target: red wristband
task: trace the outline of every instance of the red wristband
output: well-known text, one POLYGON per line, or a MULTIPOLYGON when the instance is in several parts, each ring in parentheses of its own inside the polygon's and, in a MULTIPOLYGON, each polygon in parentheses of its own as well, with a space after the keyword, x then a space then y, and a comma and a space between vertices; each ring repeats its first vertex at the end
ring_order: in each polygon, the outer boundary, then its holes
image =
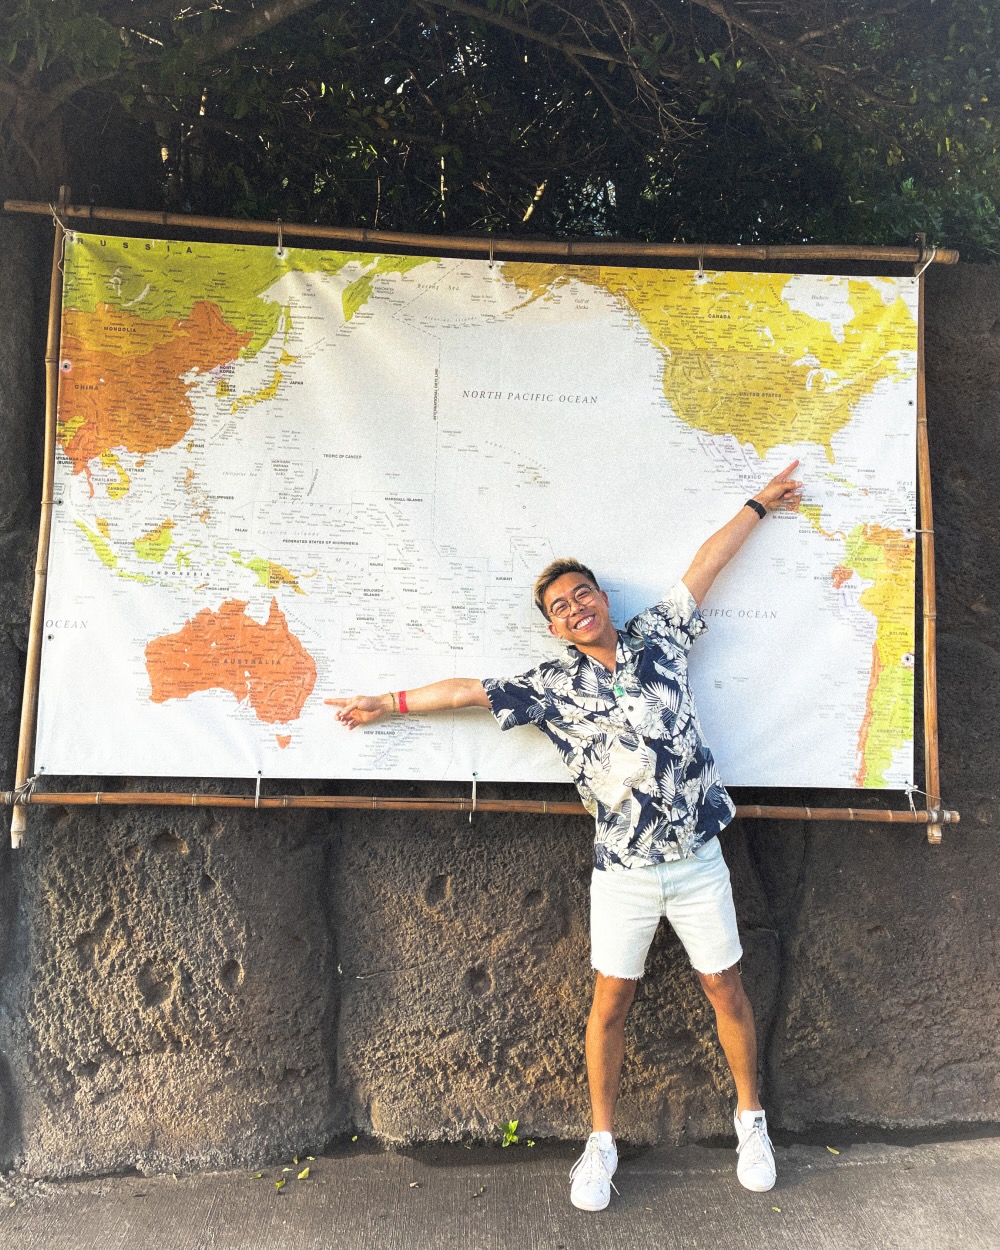
POLYGON ((404 715, 408 713, 408 708, 406 698, 406 693, 404 690, 400 690, 397 695, 399 710, 399 714, 404 715))

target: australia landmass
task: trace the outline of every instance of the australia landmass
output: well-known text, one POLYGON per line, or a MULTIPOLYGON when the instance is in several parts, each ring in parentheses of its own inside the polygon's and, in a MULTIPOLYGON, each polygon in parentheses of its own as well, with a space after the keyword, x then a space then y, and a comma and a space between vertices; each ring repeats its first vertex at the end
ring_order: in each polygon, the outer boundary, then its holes
POLYGON ((151 640, 145 650, 145 662, 151 686, 150 701, 157 703, 188 697, 196 692, 217 689, 230 693, 240 703, 248 703, 261 723, 286 723, 297 720, 316 683, 316 662, 289 628, 276 600, 272 599, 267 621, 262 625, 247 614, 247 601, 227 600, 217 610, 203 609, 175 633, 151 640))

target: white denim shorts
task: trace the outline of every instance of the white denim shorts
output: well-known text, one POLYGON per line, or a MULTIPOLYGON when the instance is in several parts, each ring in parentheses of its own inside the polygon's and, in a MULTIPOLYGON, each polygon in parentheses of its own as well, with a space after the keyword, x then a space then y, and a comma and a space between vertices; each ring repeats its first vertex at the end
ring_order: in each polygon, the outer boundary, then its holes
POLYGON ((665 915, 681 942, 695 971, 705 974, 718 973, 736 964, 742 956, 729 874, 718 837, 713 837, 685 859, 621 871, 593 870, 591 890, 591 957, 594 970, 620 979, 638 979, 644 972, 646 957, 661 917, 665 915))

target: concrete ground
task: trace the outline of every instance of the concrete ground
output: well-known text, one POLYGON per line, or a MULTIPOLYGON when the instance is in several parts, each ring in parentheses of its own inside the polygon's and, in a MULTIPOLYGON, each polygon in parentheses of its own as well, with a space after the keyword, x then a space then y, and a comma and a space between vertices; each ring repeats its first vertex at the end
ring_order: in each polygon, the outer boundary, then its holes
POLYGON ((842 1146, 836 1155, 820 1144, 778 1147, 779 1183, 770 1194, 748 1194, 736 1183, 734 1150, 702 1148, 625 1150, 616 1180, 621 1191, 604 1214, 584 1214, 569 1206, 567 1172, 575 1154, 564 1145, 513 1146, 507 1149, 446 1147, 384 1153, 358 1142, 321 1157, 245 1172, 146 1177, 114 1177, 63 1183, 0 1179, 0 1248, 12 1250, 349 1250, 628 1250, 680 1248, 722 1250, 997 1250, 1000 1245, 1000 1137, 907 1146, 872 1144, 842 1146))

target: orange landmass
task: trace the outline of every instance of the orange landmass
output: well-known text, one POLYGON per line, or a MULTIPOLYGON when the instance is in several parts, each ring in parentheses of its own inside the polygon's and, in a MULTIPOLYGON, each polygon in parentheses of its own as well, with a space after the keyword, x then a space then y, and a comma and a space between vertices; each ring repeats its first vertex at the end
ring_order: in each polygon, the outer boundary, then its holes
POLYGON ((850 579, 853 574, 853 570, 842 566, 837 566, 832 571, 831 575, 833 583, 835 589, 839 589, 850 579))
POLYGON ((225 321, 216 304, 201 300, 193 306, 188 318, 145 321, 125 311, 101 305, 91 314, 69 309, 64 315, 59 410, 59 440, 76 473, 85 472, 92 458, 117 447, 140 455, 174 446, 192 426, 194 414, 184 377, 193 371, 205 372, 236 359, 253 336, 237 331, 225 321))
POLYGON ((217 611, 205 608, 176 633, 151 640, 144 652, 151 688, 151 701, 158 703, 189 696, 201 690, 220 689, 232 694, 241 703, 248 702, 259 720, 266 723, 286 723, 297 719, 316 682, 315 662, 300 642, 291 632, 276 600, 272 599, 267 622, 261 625, 246 614, 246 601, 226 600, 217 611))
POLYGON ((292 735, 282 735, 275 735, 277 743, 280 749, 285 750, 290 744, 292 739, 292 735))

